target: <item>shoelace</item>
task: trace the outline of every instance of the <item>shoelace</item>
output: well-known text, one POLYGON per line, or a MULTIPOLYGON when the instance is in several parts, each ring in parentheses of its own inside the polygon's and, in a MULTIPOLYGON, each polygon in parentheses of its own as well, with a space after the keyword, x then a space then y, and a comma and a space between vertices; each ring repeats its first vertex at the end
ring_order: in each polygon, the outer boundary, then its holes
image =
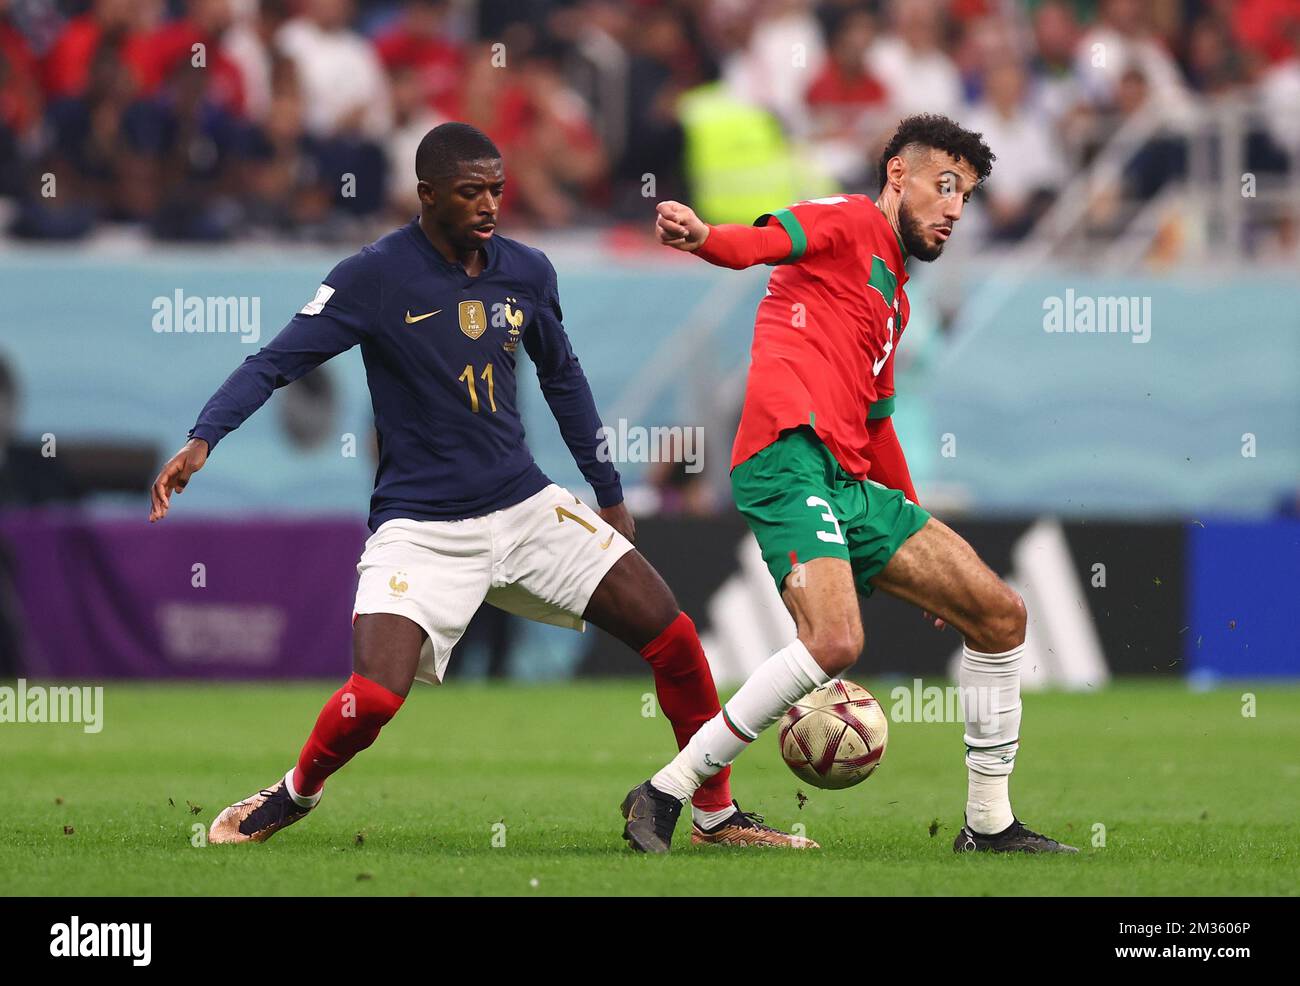
POLYGON ((254 809, 241 825, 241 831, 247 825, 250 832, 258 831, 270 824, 283 821, 292 810, 298 807, 287 795, 287 790, 262 789, 259 793, 266 798, 261 805, 254 809))
MULTIPOLYGON (((653 825, 655 834, 666 841, 670 839, 675 828, 678 814, 670 811, 661 812, 653 812, 653 825)), ((676 799, 670 799, 673 805, 677 804, 676 799)))
POLYGON ((764 816, 756 812, 748 812, 737 809, 737 812, 745 822, 741 827, 754 828, 767 831, 778 831, 764 824, 764 816))

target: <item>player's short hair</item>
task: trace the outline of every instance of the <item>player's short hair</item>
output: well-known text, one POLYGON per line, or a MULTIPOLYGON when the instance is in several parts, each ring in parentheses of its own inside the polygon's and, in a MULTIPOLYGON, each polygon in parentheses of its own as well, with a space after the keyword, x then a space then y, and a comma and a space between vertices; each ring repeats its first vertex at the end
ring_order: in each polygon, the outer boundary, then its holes
POLYGON ((991 172, 995 156, 980 134, 966 129, 944 115, 927 113, 912 115, 902 120, 894 134, 886 145, 878 161, 880 188, 882 192, 887 181, 887 167, 889 160, 898 155, 911 144, 942 151, 970 165, 977 175, 977 184, 983 182, 991 172))
POLYGON ((416 152, 415 169, 417 178, 423 181, 436 181, 453 176, 465 162, 501 159, 501 153, 492 140, 478 128, 468 124, 457 122, 448 122, 440 125, 429 131, 422 139, 416 152))

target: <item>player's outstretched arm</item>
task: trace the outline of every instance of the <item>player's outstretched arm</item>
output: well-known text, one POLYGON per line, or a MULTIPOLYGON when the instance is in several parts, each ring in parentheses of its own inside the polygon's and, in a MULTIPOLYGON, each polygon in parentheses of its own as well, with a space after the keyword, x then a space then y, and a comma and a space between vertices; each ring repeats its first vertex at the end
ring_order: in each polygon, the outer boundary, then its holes
POLYGON ((665 201, 657 205, 656 233, 662 244, 686 252, 692 252, 712 264, 733 269, 742 269, 759 264, 772 264, 788 259, 792 252, 792 241, 789 234, 779 223, 755 226, 731 224, 707 225, 689 207, 674 201, 665 201))
POLYGON ((151 489, 151 522, 162 519, 169 507, 170 492, 182 490, 192 474, 200 468, 220 440, 240 425, 269 399, 274 390, 293 382, 327 360, 361 342, 378 306, 377 273, 363 254, 356 254, 336 265, 311 302, 302 308, 270 343, 239 365, 204 406, 185 446, 163 468, 151 489))
POLYGON ((181 493, 193 474, 203 467, 208 456, 209 448, 207 442, 199 438, 191 438, 163 467, 151 487, 151 509, 149 519, 151 523, 163 519, 169 510, 171 492, 181 493))

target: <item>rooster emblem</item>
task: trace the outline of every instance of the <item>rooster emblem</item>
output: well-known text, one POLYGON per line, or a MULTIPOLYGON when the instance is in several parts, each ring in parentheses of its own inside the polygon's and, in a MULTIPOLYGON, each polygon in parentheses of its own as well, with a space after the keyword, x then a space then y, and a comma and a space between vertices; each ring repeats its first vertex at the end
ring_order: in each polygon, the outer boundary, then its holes
POLYGON ((524 319, 524 313, 519 309, 512 308, 511 305, 517 301, 513 298, 507 298, 504 310, 505 317, 510 326, 517 330, 521 329, 524 319))

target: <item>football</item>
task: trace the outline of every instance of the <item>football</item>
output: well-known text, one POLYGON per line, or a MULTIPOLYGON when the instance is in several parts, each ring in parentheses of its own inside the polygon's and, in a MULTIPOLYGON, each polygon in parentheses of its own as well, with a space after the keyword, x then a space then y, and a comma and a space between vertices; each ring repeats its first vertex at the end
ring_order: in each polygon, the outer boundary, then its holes
POLYGON ((872 774, 883 758, 888 740, 888 722, 884 710, 868 690, 852 682, 835 679, 809 693, 785 713, 780 723, 779 742, 783 760, 799 778, 814 786, 825 789, 842 789, 858 784, 872 774))

